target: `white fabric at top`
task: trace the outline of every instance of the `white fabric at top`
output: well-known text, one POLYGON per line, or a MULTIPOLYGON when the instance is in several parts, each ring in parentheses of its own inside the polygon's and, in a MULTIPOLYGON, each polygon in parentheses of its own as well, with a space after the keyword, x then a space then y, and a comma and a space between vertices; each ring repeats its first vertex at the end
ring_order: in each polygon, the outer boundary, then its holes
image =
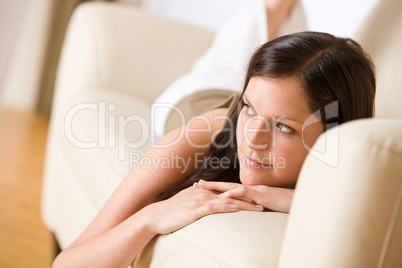
MULTIPOLYGON (((171 109, 169 108, 162 108, 162 103, 176 104, 183 98, 195 92, 207 89, 223 89, 241 92, 249 59, 254 51, 261 45, 267 41, 267 22, 265 4, 265 0, 250 0, 219 30, 211 47, 196 61, 191 72, 178 79, 165 90, 155 101, 159 108, 154 108, 155 130, 157 136, 162 137, 164 133, 164 124, 171 109)), ((280 35, 288 33, 306 30, 306 22, 301 5, 298 2, 290 16, 279 31, 280 35)))
POLYGON ((142 8, 154 13, 173 18, 177 20, 207 28, 215 31, 221 28, 228 19, 242 6, 250 0, 142 0, 141 3, 142 8))
MULTIPOLYGON (((306 14, 308 30, 328 32, 337 36, 346 36, 353 37, 363 21, 374 7, 380 0, 305 0, 299 0, 301 3, 306 14)), ((190 23, 217 30, 228 20, 239 7, 250 0, 141 0, 142 7, 149 11, 190 23)))

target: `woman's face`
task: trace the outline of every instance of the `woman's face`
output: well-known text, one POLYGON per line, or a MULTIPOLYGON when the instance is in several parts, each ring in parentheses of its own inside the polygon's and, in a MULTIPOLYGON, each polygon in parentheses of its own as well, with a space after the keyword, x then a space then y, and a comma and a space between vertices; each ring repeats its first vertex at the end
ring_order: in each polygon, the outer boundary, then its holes
POLYGON ((243 184, 250 185, 287 186, 295 184, 303 162, 308 152, 306 148, 310 148, 323 131, 321 121, 309 125, 303 129, 304 122, 313 114, 308 105, 307 97, 298 82, 295 78, 281 79, 268 79, 254 76, 250 80, 242 100, 245 104, 240 113, 236 131, 237 131, 238 156, 240 163, 240 179, 243 184))

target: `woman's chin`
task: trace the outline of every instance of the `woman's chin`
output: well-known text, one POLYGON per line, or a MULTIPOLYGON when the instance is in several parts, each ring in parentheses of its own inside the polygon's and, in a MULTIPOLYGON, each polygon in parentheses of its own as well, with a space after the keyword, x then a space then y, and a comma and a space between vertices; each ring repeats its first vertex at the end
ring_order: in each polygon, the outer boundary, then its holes
POLYGON ((240 180, 243 185, 251 186, 256 185, 269 185, 269 179, 268 181, 269 175, 266 175, 262 176, 262 174, 255 174, 256 172, 251 171, 253 170, 241 170, 240 173, 240 180))
POLYGON ((282 187, 289 188, 287 187, 293 188, 297 181, 297 177, 293 178, 295 176, 289 176, 291 175, 286 176, 286 174, 281 174, 272 170, 269 172, 265 172, 261 173, 253 169, 241 169, 239 174, 240 182, 244 185, 250 186, 261 185, 265 185, 275 187, 282 187))

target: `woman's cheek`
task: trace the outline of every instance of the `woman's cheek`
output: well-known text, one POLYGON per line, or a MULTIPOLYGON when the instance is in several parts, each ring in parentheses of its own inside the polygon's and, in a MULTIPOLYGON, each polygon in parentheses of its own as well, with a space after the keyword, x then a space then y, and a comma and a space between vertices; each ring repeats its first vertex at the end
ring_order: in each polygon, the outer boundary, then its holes
POLYGON ((278 140, 277 147, 272 149, 272 152, 275 157, 277 161, 283 163, 280 165, 287 169, 294 170, 300 168, 307 154, 307 150, 304 147, 302 143, 297 142, 297 140, 283 137, 278 140))

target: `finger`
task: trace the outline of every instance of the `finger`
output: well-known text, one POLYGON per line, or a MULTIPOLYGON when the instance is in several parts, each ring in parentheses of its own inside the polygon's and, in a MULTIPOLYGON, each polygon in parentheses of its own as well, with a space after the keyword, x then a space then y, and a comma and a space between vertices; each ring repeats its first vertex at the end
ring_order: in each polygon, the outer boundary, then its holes
POLYGON ((259 204, 261 204, 261 193, 253 188, 242 185, 239 186, 233 189, 227 191, 219 195, 219 198, 234 198, 236 199, 245 198, 252 201, 253 202, 259 204))
POLYGON ((231 198, 225 197, 227 198, 222 198, 222 201, 227 204, 232 204, 236 205, 239 210, 259 211, 264 211, 264 207, 253 202, 245 201, 231 198))
POLYGON ((238 209, 237 205, 233 204, 226 203, 222 202, 218 203, 216 202, 214 203, 209 203, 199 207, 197 210, 199 214, 199 218, 200 218, 207 215, 219 213, 225 213, 236 212, 238 209))
POLYGON ((223 192, 233 189, 239 186, 241 184, 236 183, 222 182, 208 181, 200 180, 198 183, 199 186, 205 189, 223 192))
MULTIPOLYGON (((248 198, 242 196, 238 196, 236 197, 232 197, 235 199, 251 203, 255 203, 254 204, 256 203, 252 200, 248 198)), ((227 192, 223 192, 225 193, 220 193, 222 194, 218 195, 218 197, 223 198, 227 198, 227 195, 224 194, 227 192)))
MULTIPOLYGON (((198 187, 209 190, 223 192, 221 195, 228 191, 242 186, 242 185, 237 183, 221 182, 208 181, 200 180, 198 184, 198 187)), ((248 202, 254 202, 250 199, 245 197, 239 196, 237 196, 237 199, 242 200, 248 202)))

